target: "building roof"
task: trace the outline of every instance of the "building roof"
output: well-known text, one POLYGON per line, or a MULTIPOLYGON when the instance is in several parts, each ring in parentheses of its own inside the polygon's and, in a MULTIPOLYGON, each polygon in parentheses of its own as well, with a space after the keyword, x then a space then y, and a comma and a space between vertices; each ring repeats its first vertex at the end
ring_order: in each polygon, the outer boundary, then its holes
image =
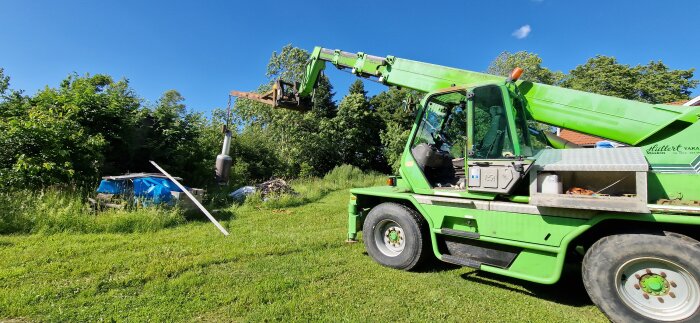
POLYGON ((605 139, 581 133, 567 129, 561 129, 559 136, 560 137, 573 143, 582 146, 588 146, 595 145, 597 142, 605 140, 605 139))
POLYGON ((675 101, 666 103, 664 104, 671 105, 683 105, 689 102, 688 100, 678 100, 680 101, 675 101))
POLYGON ((684 105, 689 106, 700 106, 700 96, 697 96, 684 104, 684 105))
POLYGON ((700 96, 698 96, 690 100, 682 100, 666 103, 666 104, 670 105, 674 105, 693 106, 700 106, 700 96))

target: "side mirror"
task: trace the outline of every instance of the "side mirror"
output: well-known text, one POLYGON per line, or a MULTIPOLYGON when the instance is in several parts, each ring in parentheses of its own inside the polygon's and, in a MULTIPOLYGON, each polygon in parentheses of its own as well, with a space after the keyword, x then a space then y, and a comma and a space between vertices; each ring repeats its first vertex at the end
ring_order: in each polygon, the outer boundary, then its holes
POLYGON ((415 99, 412 94, 408 94, 406 98, 402 101, 403 105, 403 111, 406 112, 411 112, 415 111, 415 106, 416 104, 415 99))

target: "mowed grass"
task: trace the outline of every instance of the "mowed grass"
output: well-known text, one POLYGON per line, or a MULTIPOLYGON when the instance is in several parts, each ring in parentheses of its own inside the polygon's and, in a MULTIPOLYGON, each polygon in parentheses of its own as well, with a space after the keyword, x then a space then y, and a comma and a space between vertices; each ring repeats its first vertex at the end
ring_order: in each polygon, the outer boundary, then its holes
POLYGON ((567 274, 561 283, 551 286, 532 284, 463 268, 440 266, 420 272, 405 272, 379 266, 367 256, 362 243, 346 244, 346 207, 349 194, 347 190, 331 192, 315 202, 301 206, 278 209, 250 206, 237 208, 233 217, 223 223, 232 234, 225 238, 208 222, 195 222, 154 232, 134 233, 107 233, 0 236, 0 319, 14 319, 34 321, 92 321, 105 320, 128 321, 359 321, 496 321, 519 322, 606 321, 604 317, 591 303, 575 270, 567 274))

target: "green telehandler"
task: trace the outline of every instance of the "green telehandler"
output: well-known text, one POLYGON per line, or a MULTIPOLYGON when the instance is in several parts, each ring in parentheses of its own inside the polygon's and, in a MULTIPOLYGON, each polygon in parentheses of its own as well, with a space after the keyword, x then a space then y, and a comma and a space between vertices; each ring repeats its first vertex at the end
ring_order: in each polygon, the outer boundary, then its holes
POLYGON ((559 281, 565 261, 582 263, 582 280, 593 302, 613 321, 700 321, 700 152, 700 107, 649 104, 519 80, 522 70, 517 69, 507 78, 388 56, 382 57, 316 47, 310 55, 302 82, 290 83, 278 80, 268 93, 251 93, 232 91, 231 95, 299 111, 308 111, 314 86, 326 63, 387 85, 425 92, 403 153, 399 174, 388 179, 387 186, 352 189, 348 209, 348 241, 357 241, 360 230, 368 254, 379 264, 409 271, 433 256, 451 264, 472 267, 483 271, 549 285, 559 281), (623 147, 604 149, 579 148, 545 130, 547 124, 613 140, 623 147))

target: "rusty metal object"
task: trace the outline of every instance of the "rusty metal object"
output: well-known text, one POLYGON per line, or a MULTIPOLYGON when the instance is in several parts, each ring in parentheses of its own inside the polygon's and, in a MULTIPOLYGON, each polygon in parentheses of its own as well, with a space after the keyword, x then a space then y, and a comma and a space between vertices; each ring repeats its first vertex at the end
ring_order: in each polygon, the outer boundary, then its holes
POLYGON ((259 102, 272 106, 274 108, 279 108, 288 109, 300 112, 305 112, 311 110, 311 100, 308 98, 302 98, 298 95, 297 84, 295 83, 290 83, 280 80, 278 80, 273 83, 272 89, 262 94, 254 92, 231 91, 229 95, 259 102))
POLYGON ((566 192, 566 194, 575 195, 591 195, 595 194, 595 192, 591 190, 578 187, 570 187, 566 192))

